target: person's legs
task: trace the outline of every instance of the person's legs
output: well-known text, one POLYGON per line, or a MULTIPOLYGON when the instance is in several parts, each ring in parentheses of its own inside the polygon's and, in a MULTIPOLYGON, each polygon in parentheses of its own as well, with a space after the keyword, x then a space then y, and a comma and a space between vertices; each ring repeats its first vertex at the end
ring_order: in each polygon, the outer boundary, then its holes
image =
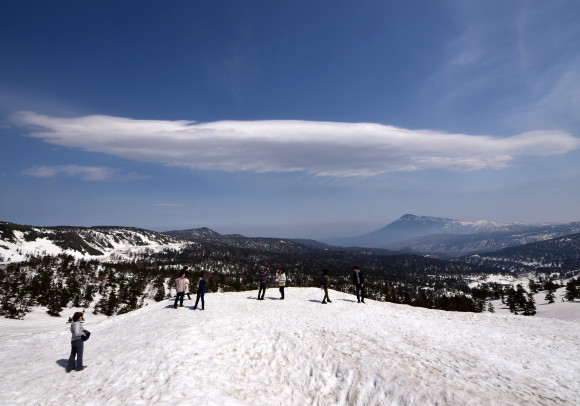
POLYGON ((72 345, 76 345, 77 358, 77 362, 76 369, 77 371, 81 371, 84 369, 83 364, 83 358, 84 342, 80 339, 73 341, 74 344, 72 345))
POLYGON ((361 286, 361 301, 364 303, 365 296, 364 287, 361 286))
POLYGON ((322 303, 326 303, 327 299, 329 302, 328 293, 328 289, 325 285, 323 288, 325 293, 322 303))
MULTIPOLYGON (((360 302, 360 295, 361 289, 361 285, 357 284, 355 286, 356 291, 357 301, 360 302)), ((364 302, 364 298, 363 296, 363 300, 364 302)))
POLYGON ((281 299, 284 299, 284 286, 280 286, 279 288, 281 295, 281 299))
POLYGON ((185 294, 185 292, 180 292, 181 293, 178 293, 179 298, 180 296, 180 307, 183 307, 183 303, 185 294))
POLYGON ((201 300, 202 306, 202 310, 204 310, 204 304, 205 306, 204 299, 205 292, 201 294, 201 300))
POLYGON ((197 307, 200 297, 200 293, 197 293, 196 300, 195 304, 193 308, 195 310, 197 307))
POLYGON ((74 340, 72 343, 71 341, 71 351, 68 362, 66 371, 69 372, 75 369, 75 360, 77 352, 77 350, 74 344, 74 340))

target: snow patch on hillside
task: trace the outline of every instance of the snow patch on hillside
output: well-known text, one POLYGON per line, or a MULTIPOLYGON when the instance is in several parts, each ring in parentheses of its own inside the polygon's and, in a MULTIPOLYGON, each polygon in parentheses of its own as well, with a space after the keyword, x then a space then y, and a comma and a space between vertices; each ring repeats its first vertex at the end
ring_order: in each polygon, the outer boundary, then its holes
POLYGON ((185 301, 186 307, 173 310, 171 301, 156 303, 131 313, 109 318, 87 314, 86 328, 92 332, 91 339, 85 343, 85 371, 66 374, 64 368, 70 349, 70 335, 65 318, 28 317, 23 321, 0 319, 0 404, 169 405, 179 404, 222 405, 548 405, 576 404, 580 393, 578 378, 580 371, 580 322, 486 313, 481 314, 444 312, 368 300, 367 304, 358 304, 352 295, 330 291, 331 304, 321 305, 322 291, 314 288, 287 288, 286 300, 280 302, 277 290, 269 289, 265 301, 256 301, 256 292, 207 294, 205 311, 192 311, 192 301, 185 301))
MULTIPOLYGON (((125 260, 136 254, 143 254, 149 252, 157 252, 167 249, 182 249, 187 243, 163 235, 163 241, 158 240, 145 232, 140 232, 129 229, 117 228, 111 228, 106 231, 91 229, 76 229, 75 232, 91 247, 103 253, 103 255, 90 255, 86 250, 80 251, 72 249, 65 249, 59 246, 48 237, 36 238, 32 240, 27 240, 25 233, 19 230, 13 230, 14 240, 0 240, 0 264, 25 261, 28 256, 37 256, 66 254, 78 259, 95 259, 105 261, 125 260)), ((38 233, 54 235, 56 231, 46 228, 33 228, 38 233)))

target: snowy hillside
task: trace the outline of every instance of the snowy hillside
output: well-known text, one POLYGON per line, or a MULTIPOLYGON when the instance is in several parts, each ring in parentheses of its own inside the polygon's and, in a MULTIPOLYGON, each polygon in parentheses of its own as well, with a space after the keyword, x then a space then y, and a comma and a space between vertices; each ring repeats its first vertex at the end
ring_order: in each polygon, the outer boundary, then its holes
POLYGON ((142 229, 127 227, 40 227, 24 226, 6 222, 0 222, 0 263, 25 261, 27 255, 57 255, 63 253, 71 255, 77 258, 122 260, 135 253, 142 253, 150 251, 158 251, 168 248, 178 248, 184 245, 184 241, 159 233, 142 229))
POLYGON ((66 374, 64 369, 70 348, 70 335, 65 318, 50 318, 40 310, 31 314, 23 321, 0 319, 0 404, 21 405, 75 405, 173 405, 177 404, 224 405, 576 405, 580 394, 580 322, 485 313, 480 314, 443 312, 373 301, 358 305, 351 295, 330 291, 332 304, 321 305, 322 291, 314 288, 287 288, 286 300, 280 301, 276 290, 270 288, 264 301, 256 301, 256 292, 206 294, 206 311, 192 311, 192 301, 185 301, 186 307, 173 310, 171 301, 163 301, 124 315, 107 318, 87 313, 85 327, 93 333, 85 345, 85 371, 66 374))

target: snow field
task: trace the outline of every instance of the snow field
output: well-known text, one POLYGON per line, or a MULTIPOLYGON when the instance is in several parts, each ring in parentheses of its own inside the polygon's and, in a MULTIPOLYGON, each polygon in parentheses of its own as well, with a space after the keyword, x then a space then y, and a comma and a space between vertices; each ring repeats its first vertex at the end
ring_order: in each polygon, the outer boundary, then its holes
POLYGON ((53 405, 81 404, 86 405, 172 405, 177 404, 224 405, 565 405, 577 404, 580 393, 579 374, 580 322, 496 314, 451 313, 380 302, 357 303, 351 295, 330 291, 331 304, 321 305, 322 291, 314 288, 286 288, 286 300, 279 302, 277 289, 268 289, 265 301, 256 301, 256 292, 206 294, 206 311, 191 311, 194 301, 184 300, 185 307, 174 310, 169 300, 153 304, 129 314, 108 318, 87 314, 86 328, 93 334, 85 344, 85 371, 66 374, 64 369, 70 350, 70 337, 67 312, 60 318, 35 317, 28 321, 0 320, 0 404, 53 405))

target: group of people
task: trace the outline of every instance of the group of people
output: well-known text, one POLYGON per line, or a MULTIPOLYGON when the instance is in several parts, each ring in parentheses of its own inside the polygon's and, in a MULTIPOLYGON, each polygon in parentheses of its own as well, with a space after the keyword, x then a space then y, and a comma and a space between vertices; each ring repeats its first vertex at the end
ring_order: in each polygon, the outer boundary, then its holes
MULTIPOLYGON (((71 372, 72 370, 81 371, 87 368, 83 363, 84 340, 86 340, 91 333, 84 329, 82 324, 83 318, 83 313, 77 311, 73 316, 70 330, 72 335, 71 340, 71 353, 67 365, 66 372, 71 372)), ((176 280, 177 295, 173 306, 175 310, 178 306, 183 307, 183 302, 186 292, 190 300, 189 288, 189 267, 185 266, 176 280)), ((365 279, 363 274, 356 265, 352 274, 352 282, 356 289, 357 301, 360 303, 365 303, 364 285, 365 279)), ((270 275, 270 270, 266 267, 260 267, 258 274, 259 285, 258 300, 264 300, 268 279, 270 275)), ((328 287, 334 287, 330 283, 330 270, 324 269, 320 286, 324 291, 324 297, 321 303, 323 304, 332 303, 328 295, 328 287)), ((200 275, 197 290, 197 297, 193 310, 197 309, 198 303, 201 298, 201 310, 204 310, 205 304, 204 297, 206 290, 206 281, 203 275, 200 275)), ((275 279, 281 295, 280 300, 284 300, 284 290, 286 283, 286 275, 284 269, 278 268, 275 279)))
MULTIPOLYGON (((185 265, 180 274, 179 278, 176 279, 176 285, 177 295, 175 299, 174 305, 174 309, 177 309, 179 300, 179 307, 183 307, 183 303, 186 292, 190 301, 191 297, 189 291, 189 267, 185 265)), ((199 310, 204 310, 205 304, 204 297, 206 290, 206 281, 203 275, 200 275, 197 289, 196 293, 197 293, 196 301, 193 310, 196 310, 199 302, 201 298, 201 309, 199 310)))
MULTIPOLYGON (((260 267, 258 273, 259 287, 258 296, 258 300, 264 300, 264 296, 266 291, 267 282, 270 275, 270 270, 266 267, 260 267)), ((286 282, 286 277, 285 272, 283 268, 279 268, 276 273, 276 282, 278 285, 280 294, 281 294, 280 300, 284 300, 284 290, 286 282)))
MULTIPOLYGON (((352 282, 355 287, 357 298, 358 303, 365 303, 364 283, 365 279, 363 274, 357 266, 353 266, 352 282)), ((321 283, 321 287, 324 291, 324 296, 321 304, 332 303, 328 295, 328 286, 332 287, 335 285, 330 285, 330 272, 328 269, 324 269, 321 283)))
MULTIPOLYGON (((358 303, 364 303, 365 296, 364 289, 364 275, 357 266, 353 266, 352 282, 355 287, 358 303)), ((258 272, 259 287, 258 294, 258 300, 264 300, 267 283, 270 272, 269 268, 262 266, 258 272)), ((330 272, 328 269, 324 269, 320 286, 324 291, 324 296, 321 302, 323 304, 332 303, 328 295, 328 287, 334 287, 330 283, 330 272)), ((286 277, 284 269, 278 268, 276 275, 276 280, 281 295, 280 300, 284 300, 284 290, 286 282, 286 277)))

